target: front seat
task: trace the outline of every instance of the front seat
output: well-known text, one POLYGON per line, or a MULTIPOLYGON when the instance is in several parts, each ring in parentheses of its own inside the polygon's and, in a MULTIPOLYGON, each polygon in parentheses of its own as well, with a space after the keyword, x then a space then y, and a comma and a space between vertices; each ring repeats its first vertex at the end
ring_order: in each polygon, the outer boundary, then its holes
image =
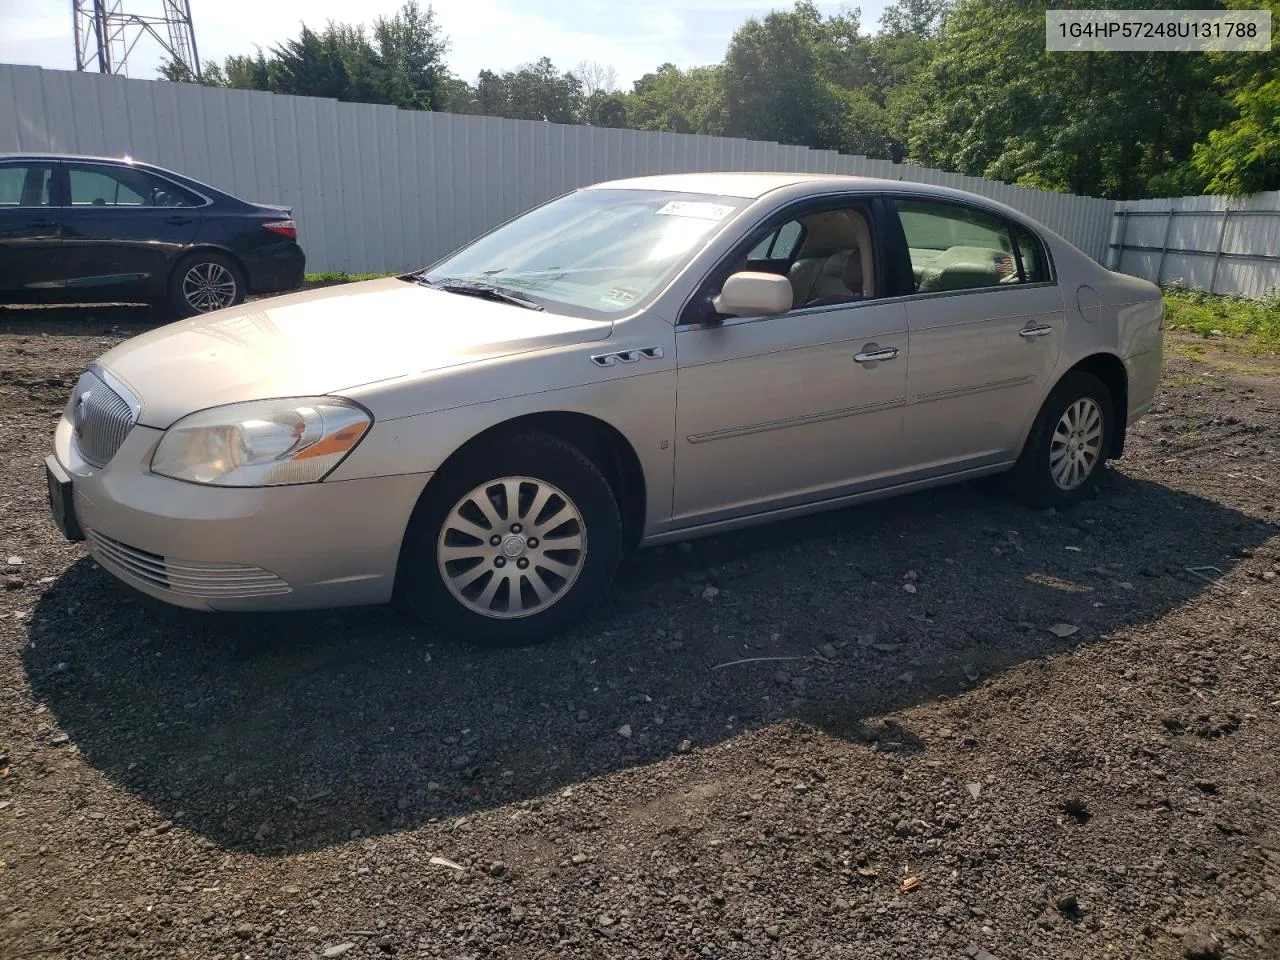
POLYGON ((868 296, 872 293, 866 280, 870 273, 870 232, 862 216, 854 211, 830 211, 809 217, 804 224, 808 232, 800 255, 788 274, 793 287, 793 301, 797 307, 823 302, 837 302, 868 296))
POLYGON ((860 247, 853 250, 834 254, 823 261, 811 286, 807 303, 811 305, 841 302, 864 297, 862 261, 860 247))

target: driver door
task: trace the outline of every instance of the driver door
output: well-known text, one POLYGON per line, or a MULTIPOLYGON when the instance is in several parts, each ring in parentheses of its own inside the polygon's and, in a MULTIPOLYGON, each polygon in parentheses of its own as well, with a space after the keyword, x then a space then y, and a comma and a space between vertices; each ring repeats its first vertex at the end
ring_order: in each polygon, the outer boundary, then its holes
MULTIPOLYGON (((901 443, 906 392, 908 336, 905 304, 875 299, 873 280, 864 299, 851 296, 844 302, 801 303, 785 314, 767 317, 717 318, 680 324, 676 331, 677 397, 674 521, 683 526, 710 522, 829 499, 882 484, 901 467, 901 443)), ((803 260, 838 257, 850 241, 806 231, 793 254, 771 272, 794 275, 803 260)), ((717 285, 760 248, 760 232, 712 274, 717 285)), ((866 208, 842 202, 873 224, 866 208)), ((872 256, 880 260, 872 224, 872 256)), ((777 223, 763 227, 761 233, 779 230, 777 223)), ((751 265, 760 270, 758 254, 751 265)))

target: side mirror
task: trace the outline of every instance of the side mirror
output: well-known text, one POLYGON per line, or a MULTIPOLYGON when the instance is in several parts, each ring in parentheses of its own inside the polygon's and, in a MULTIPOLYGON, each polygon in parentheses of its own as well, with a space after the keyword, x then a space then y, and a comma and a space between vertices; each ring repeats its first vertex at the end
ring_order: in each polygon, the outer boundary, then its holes
POLYGON ((787 278, 776 274, 760 272, 738 272, 728 277, 719 295, 712 299, 712 306, 719 315, 746 317, 775 315, 785 313, 791 309, 793 304, 793 287, 787 278))

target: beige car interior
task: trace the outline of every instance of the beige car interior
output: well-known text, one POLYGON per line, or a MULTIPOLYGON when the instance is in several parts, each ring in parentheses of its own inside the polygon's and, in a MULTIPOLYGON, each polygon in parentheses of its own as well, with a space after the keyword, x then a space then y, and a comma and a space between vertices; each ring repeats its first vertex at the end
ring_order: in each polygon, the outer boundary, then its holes
POLYGON ((842 209, 817 213, 801 219, 805 232, 803 243, 789 272, 796 308, 817 304, 872 297, 875 293, 870 229, 864 217, 859 211, 842 209))
POLYGON ((941 251, 910 249, 916 286, 919 293, 984 287, 1020 282, 1010 249, 996 249, 984 246, 964 245, 953 245, 941 251))

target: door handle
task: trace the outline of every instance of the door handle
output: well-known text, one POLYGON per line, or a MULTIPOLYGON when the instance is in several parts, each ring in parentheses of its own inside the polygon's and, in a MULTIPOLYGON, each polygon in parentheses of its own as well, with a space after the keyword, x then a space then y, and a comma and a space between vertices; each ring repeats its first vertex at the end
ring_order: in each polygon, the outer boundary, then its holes
POLYGON ((1025 327, 1019 330, 1019 335, 1024 338, 1028 339, 1038 337, 1045 336, 1051 333, 1053 328, 1050 325, 1044 324, 1035 326, 1025 327))
POLYGON ((54 221, 46 218, 36 218, 28 221, 26 225, 32 227, 47 227, 53 225, 54 221))
POLYGON ((859 363, 867 363, 890 360, 896 358, 899 352, 897 348, 875 348, 856 353, 854 356, 854 360, 859 363))
POLYGON ((168 224, 177 226, 186 225, 192 222, 192 218, 183 216, 170 216, 164 221, 168 224))

